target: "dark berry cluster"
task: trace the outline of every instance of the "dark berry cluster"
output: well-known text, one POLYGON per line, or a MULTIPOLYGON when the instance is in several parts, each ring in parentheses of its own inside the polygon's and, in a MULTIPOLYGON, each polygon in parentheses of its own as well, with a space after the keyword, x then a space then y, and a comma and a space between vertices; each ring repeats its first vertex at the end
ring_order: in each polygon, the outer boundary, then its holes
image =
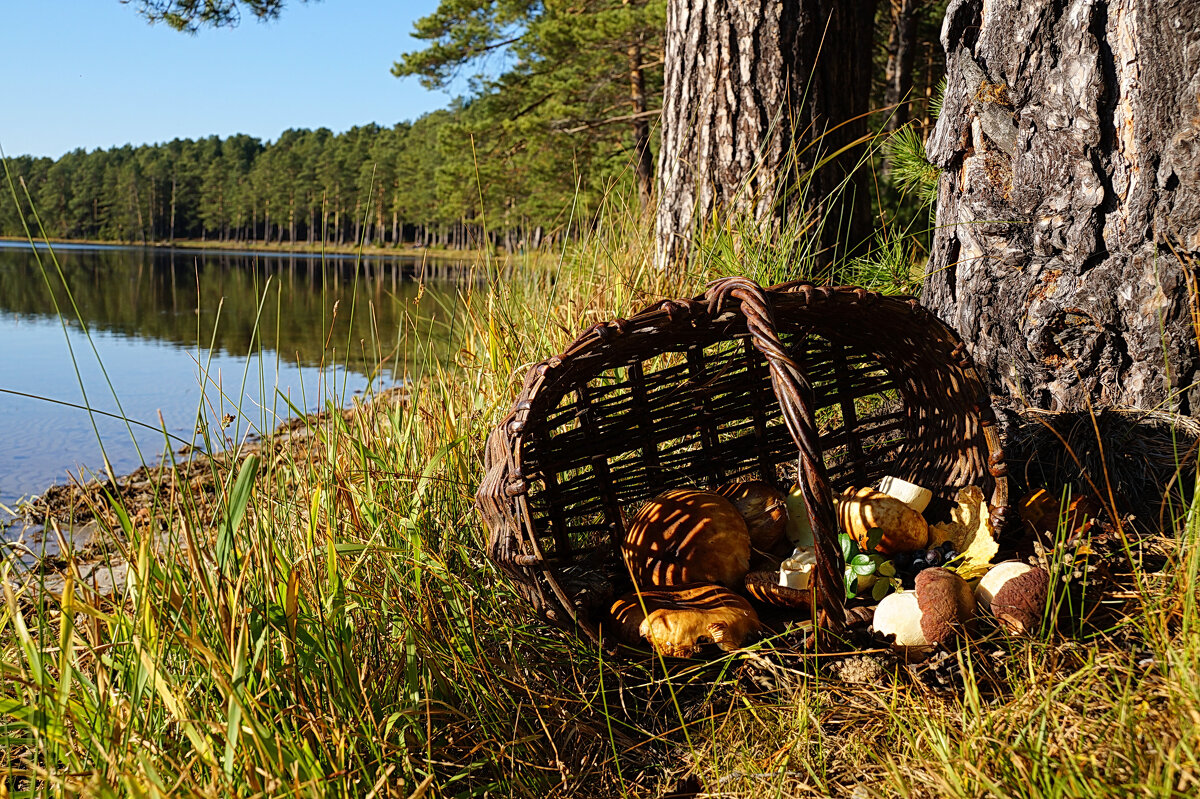
POLYGON ((943 566, 949 563, 959 556, 954 544, 949 540, 935 547, 925 550, 920 550, 895 554, 892 559, 898 576, 904 588, 913 589, 916 575, 921 571, 927 568, 943 566))

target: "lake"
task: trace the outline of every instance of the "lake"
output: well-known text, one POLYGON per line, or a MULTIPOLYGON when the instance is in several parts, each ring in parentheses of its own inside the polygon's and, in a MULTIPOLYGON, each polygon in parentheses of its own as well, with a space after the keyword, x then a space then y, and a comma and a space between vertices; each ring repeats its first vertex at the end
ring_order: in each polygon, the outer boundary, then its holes
POLYGON ((24 244, 0 243, 0 504, 8 507, 72 476, 100 474, 106 458, 118 475, 160 460, 167 449, 204 445, 196 427, 203 422, 226 445, 269 430, 293 414, 290 405, 307 412, 346 404, 369 387, 384 388, 400 384, 427 360, 456 350, 454 320, 459 291, 446 275, 467 275, 468 264, 395 258, 262 254, 219 251, 54 245, 54 253, 24 244))

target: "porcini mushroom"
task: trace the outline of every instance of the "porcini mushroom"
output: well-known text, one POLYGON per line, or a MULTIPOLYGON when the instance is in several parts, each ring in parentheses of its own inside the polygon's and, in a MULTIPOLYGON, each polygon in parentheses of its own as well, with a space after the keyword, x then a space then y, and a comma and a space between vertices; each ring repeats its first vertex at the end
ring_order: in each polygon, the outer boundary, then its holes
POLYGON ((730 587, 739 586, 749 567, 750 538, 746 523, 730 501, 716 493, 691 489, 674 489, 662 493, 645 504, 631 522, 622 546, 622 555, 635 585, 640 588, 698 583, 719 583, 730 587))
POLYGON ((882 537, 875 548, 878 553, 889 554, 926 548, 929 538, 929 527, 922 515, 899 500, 872 488, 849 489, 834 499, 839 525, 863 548, 868 547, 872 529, 879 528, 882 532, 882 537))
POLYGON ((817 563, 815 547, 796 547, 791 556, 781 563, 778 582, 780 586, 803 590, 809 589, 817 563))
POLYGON ((893 476, 886 476, 879 482, 879 491, 903 502, 908 506, 919 513, 927 508, 932 499, 932 492, 920 486, 893 476))
POLYGON ((752 548, 765 552, 771 551, 782 538, 788 523, 788 512, 785 494, 764 481, 755 480, 724 484, 716 491, 731 502, 746 522, 752 548))
POLYGON ((793 609, 810 608, 813 596, 812 588, 791 588, 780 579, 780 572, 772 570, 770 571, 751 571, 745 576, 744 591, 750 598, 766 604, 793 609))
POLYGON ((686 658, 693 656, 704 643, 713 642, 726 651, 733 651, 741 647, 747 636, 759 630, 761 625, 757 614, 744 598, 723 587, 712 585, 689 585, 629 593, 614 602, 610 612, 616 624, 618 635, 629 644, 647 640, 661 655, 686 658))
POLYGON ((955 572, 942 568, 928 568, 916 576, 915 590, 892 594, 883 598, 876 608, 873 621, 874 630, 884 636, 894 636, 893 647, 910 655, 921 654, 934 646, 945 643, 951 639, 973 618, 975 611, 975 599, 968 584, 955 572))
POLYGON ((803 489, 797 483, 786 497, 788 519, 786 527, 786 534, 791 543, 797 547, 814 547, 814 538, 803 489))
POLYGON ((1013 635, 1029 634, 1037 630, 1041 621, 1048 591, 1049 575, 1044 569, 1014 560, 1002 562, 992 567, 981 579, 975 590, 975 596, 979 605, 990 612, 1005 631, 1013 635))

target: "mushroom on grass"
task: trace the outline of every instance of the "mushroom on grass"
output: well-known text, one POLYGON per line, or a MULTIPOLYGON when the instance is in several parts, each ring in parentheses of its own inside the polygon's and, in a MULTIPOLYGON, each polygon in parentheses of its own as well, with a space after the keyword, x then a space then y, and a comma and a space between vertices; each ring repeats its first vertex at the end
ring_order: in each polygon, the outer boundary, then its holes
POLYGON ((1046 602, 1050 576, 1043 568, 1031 566, 1020 561, 1010 560, 993 566, 981 579, 975 590, 975 596, 979 605, 990 612, 1005 631, 1013 635, 1029 634, 1038 630, 1046 602))
POLYGON ((636 587, 680 585, 691 583, 719 583, 730 587, 739 586, 749 567, 750 537, 745 521, 730 501, 716 493, 691 489, 673 489, 658 495, 643 506, 630 524, 622 546, 622 555, 636 587))
POLYGON ((616 623, 619 636, 627 643, 638 643, 644 638, 663 656, 690 658, 705 642, 713 642, 726 651, 733 651, 741 647, 747 636, 759 630, 762 624, 748 601, 722 586, 700 584, 628 593, 612 605, 610 613, 616 623))
POLYGON ((873 625, 875 631, 885 636, 894 636, 893 648, 910 655, 920 655, 937 645, 943 644, 952 639, 974 616, 976 602, 969 585, 955 572, 940 567, 925 569, 916 576, 915 590, 888 595, 880 601, 875 611, 873 625))

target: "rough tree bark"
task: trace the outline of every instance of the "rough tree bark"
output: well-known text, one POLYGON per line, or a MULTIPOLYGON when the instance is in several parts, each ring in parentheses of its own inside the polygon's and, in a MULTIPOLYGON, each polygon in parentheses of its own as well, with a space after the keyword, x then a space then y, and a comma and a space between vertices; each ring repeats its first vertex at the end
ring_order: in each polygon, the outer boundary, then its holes
MULTIPOLYGON (((865 118, 834 128, 868 110, 875 0, 754 0, 668 0, 655 263, 664 268, 684 262, 698 222, 746 212, 762 223, 776 225, 801 210, 801 198, 789 190, 819 152, 832 153, 867 132, 865 118), (819 146, 803 150, 824 132, 819 146)), ((817 173, 802 199, 825 217, 825 244, 856 244, 870 233, 869 205, 865 174, 856 174, 839 203, 835 192, 860 155, 850 151, 817 173)))
POLYGON ((1088 403, 1199 412, 1196 335, 1190 322, 1191 267, 1200 251, 1200 3, 1189 0, 953 0, 945 18, 941 40, 948 55, 948 84, 942 112, 928 146, 929 158, 944 170, 939 186, 937 232, 925 282, 924 301, 960 330, 1001 405, 1013 410, 1024 404, 1048 410, 1087 410, 1088 403))

